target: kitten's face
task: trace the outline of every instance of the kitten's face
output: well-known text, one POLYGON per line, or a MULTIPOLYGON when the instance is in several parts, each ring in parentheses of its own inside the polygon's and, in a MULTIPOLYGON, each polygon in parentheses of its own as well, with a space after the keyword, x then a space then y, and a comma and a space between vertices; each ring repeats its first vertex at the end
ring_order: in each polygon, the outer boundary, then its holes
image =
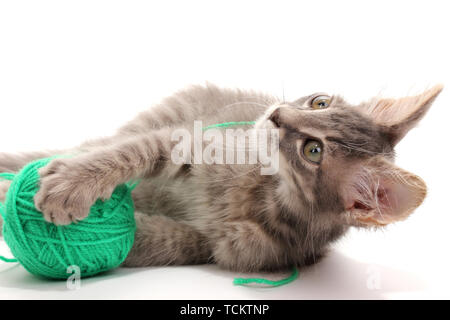
POLYGON ((273 108, 267 115, 268 124, 280 128, 281 174, 285 183, 291 184, 291 190, 297 192, 300 206, 313 212, 317 216, 324 216, 334 221, 357 226, 380 226, 406 218, 423 200, 426 194, 426 184, 418 177, 394 165, 394 147, 403 136, 420 120, 443 87, 437 86, 420 95, 396 100, 392 99, 376 99, 358 106, 351 106, 339 97, 316 94, 273 108))

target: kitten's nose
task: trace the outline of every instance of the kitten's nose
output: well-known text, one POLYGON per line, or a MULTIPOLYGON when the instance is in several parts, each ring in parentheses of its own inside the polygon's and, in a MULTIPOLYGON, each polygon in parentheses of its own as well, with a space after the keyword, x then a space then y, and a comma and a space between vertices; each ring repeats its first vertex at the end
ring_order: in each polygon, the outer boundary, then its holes
POLYGON ((280 107, 279 107, 275 109, 269 117, 269 121, 270 120, 277 126, 275 127, 280 127, 280 107))

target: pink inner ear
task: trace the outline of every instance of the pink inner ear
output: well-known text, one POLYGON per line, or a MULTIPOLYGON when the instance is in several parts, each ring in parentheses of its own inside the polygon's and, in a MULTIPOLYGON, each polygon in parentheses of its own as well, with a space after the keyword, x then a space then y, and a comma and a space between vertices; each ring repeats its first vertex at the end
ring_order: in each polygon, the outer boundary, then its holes
POLYGON ((385 225, 397 221, 405 219, 424 199, 426 192, 426 187, 422 180, 416 176, 410 173, 398 168, 391 164, 386 167, 386 161, 382 167, 375 167, 369 166, 360 168, 347 185, 344 194, 345 207, 350 219, 354 222, 373 225, 385 225))

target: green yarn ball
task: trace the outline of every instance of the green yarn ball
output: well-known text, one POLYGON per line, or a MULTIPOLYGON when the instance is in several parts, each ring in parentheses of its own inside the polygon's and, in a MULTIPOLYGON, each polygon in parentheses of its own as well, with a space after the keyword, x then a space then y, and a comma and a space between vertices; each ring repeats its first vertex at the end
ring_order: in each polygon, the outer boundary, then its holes
POLYGON ((5 204, 0 207, 4 221, 3 226, 3 236, 12 253, 25 269, 36 275, 56 279, 67 279, 72 273, 74 269, 68 269, 69 265, 79 267, 81 277, 91 276, 119 266, 125 259, 133 244, 136 227, 134 216, 134 207, 131 192, 134 186, 127 184, 119 185, 114 191, 110 199, 105 201, 99 200, 91 207, 88 217, 81 221, 65 226, 57 226, 44 220, 42 213, 35 208, 33 199, 39 188, 39 177, 38 170, 50 162, 53 158, 49 158, 33 162, 24 167, 18 174, 0 174, 1 178, 13 180, 7 193, 5 204))

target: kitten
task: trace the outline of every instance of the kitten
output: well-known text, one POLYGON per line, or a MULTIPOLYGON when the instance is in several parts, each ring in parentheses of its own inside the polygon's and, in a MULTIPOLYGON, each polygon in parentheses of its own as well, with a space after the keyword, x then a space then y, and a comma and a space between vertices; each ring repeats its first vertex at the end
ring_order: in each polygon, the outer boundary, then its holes
MULTIPOLYGON (((129 267, 158 265, 216 263, 225 268, 240 271, 271 271, 285 269, 295 265, 299 267, 315 263, 325 252, 329 244, 343 235, 351 226, 368 228, 382 226, 404 219, 423 202, 427 187, 419 177, 398 167, 393 163, 395 146, 412 127, 423 117, 443 87, 437 86, 417 96, 394 99, 375 98, 357 106, 351 106, 340 97, 314 94, 289 103, 268 95, 240 90, 221 89, 212 85, 190 87, 171 96, 125 125, 112 137, 90 141, 73 150, 19 155, 0 154, 0 171, 17 171, 29 161, 54 154, 68 153, 74 157, 56 159, 40 171, 40 189, 35 198, 35 204, 47 221, 62 225, 85 219, 95 199, 109 197, 116 185, 138 178, 143 179, 133 193, 136 209, 137 232, 134 245, 123 265, 129 267), (193 133, 194 120, 202 120, 202 126, 234 121, 256 121, 255 125, 243 126, 252 131, 277 131, 279 139, 279 168, 275 174, 263 175, 259 170, 262 164, 239 164, 173 163, 172 153, 177 143, 171 135, 183 127, 193 133)), ((3 182, 1 197, 8 186, 3 182)), ((246 143, 235 148, 248 148, 246 143)), ((228 149, 226 144, 218 147, 228 149)))

